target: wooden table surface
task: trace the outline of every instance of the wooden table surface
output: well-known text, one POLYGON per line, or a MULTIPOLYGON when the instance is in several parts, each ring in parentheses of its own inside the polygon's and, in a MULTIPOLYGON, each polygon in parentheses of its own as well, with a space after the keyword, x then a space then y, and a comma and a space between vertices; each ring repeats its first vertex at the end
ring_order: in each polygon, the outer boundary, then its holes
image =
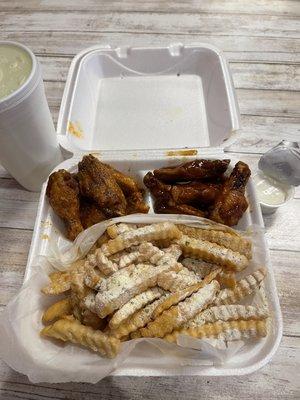
MULTIPOLYGON (((24 1, 0 0, 0 39, 20 41, 32 48, 42 65, 47 96, 54 120, 56 121, 68 69, 73 56, 82 49, 95 44, 130 45, 208 42, 222 49, 230 62, 241 112, 242 129, 240 136, 230 149, 255 170, 260 155, 284 138, 300 141, 299 123, 300 119, 300 22, 300 2, 287 0, 241 1, 237 0, 167 1, 118 0, 113 1, 81 0, 28 0, 24 1)), ((201 397, 205 399, 283 399, 300 397, 299 385, 300 335, 299 309, 300 299, 300 190, 297 188, 295 198, 274 215, 265 217, 266 232, 277 283, 284 320, 284 333, 281 345, 273 360, 260 371, 246 377, 218 378, 179 377, 154 378, 108 377, 96 385, 84 384, 31 384, 26 377, 14 372, 0 360, 0 399, 141 399, 169 399, 180 398, 197 399, 201 397)), ((0 304, 2 309, 17 292, 21 286, 37 208, 39 194, 28 192, 18 185, 4 169, 0 167, 0 304)))

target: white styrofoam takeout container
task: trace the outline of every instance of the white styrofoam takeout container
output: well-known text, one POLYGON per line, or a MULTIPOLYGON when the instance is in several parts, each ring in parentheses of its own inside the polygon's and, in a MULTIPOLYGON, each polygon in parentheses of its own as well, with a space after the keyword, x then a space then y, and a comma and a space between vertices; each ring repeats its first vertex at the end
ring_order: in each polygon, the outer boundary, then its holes
MULTIPOLYGON (((128 172, 140 182, 147 171, 160 167, 194 159, 195 157, 214 158, 232 158, 225 155, 224 150, 229 137, 239 128, 239 113, 231 77, 226 61, 221 52, 209 45, 185 46, 177 44, 167 47, 127 48, 93 47, 82 52, 75 57, 71 65, 62 101, 57 127, 61 144, 66 151, 72 153, 71 157, 56 167, 75 171, 77 163, 85 153, 91 153, 124 172, 128 172)), ((145 345, 134 350, 122 366, 112 374, 117 375, 154 376, 189 375, 241 375, 253 372, 269 362, 279 346, 282 334, 282 318, 273 274, 266 243, 263 236, 261 245, 265 255, 265 262, 269 272, 266 281, 266 288, 273 320, 273 329, 269 336, 242 352, 234 356, 225 364, 219 366, 210 364, 170 367, 161 353, 157 353, 145 345)), ((47 255, 49 244, 48 238, 58 229, 63 230, 63 226, 50 207, 45 194, 46 184, 43 185, 25 277, 27 281, 34 272, 34 259, 39 255, 47 255)), ((245 229, 254 224, 263 227, 263 221, 251 179, 246 189, 250 206, 238 224, 238 228, 245 229)), ((153 211, 150 195, 147 200, 153 211)))

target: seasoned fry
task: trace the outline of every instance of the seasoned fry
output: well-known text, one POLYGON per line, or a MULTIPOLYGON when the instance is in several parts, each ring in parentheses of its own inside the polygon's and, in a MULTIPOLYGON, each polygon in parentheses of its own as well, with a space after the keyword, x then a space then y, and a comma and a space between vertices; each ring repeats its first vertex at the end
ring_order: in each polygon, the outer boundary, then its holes
POLYGON ((113 315, 109 322, 109 328, 113 329, 117 328, 120 324, 132 315, 137 311, 145 306, 163 295, 165 291, 157 287, 155 287, 145 291, 134 297, 117 311, 113 315))
POLYGON ((102 245, 101 249, 104 254, 108 256, 131 246, 137 244, 153 240, 157 240, 171 238, 179 238, 181 234, 177 227, 174 224, 167 222, 163 223, 148 225, 131 231, 125 232, 121 234, 114 239, 112 239, 106 244, 102 245))
POLYGON ((220 291, 214 302, 214 305, 231 304, 235 303, 247 296, 251 294, 257 289, 264 278, 267 272, 265 268, 261 268, 237 282, 235 289, 224 289, 220 291))
POLYGON ((171 244, 162 249, 165 253, 171 254, 176 260, 178 260, 182 253, 180 246, 177 244, 171 244))
POLYGON ((101 272, 105 275, 110 275, 117 271, 118 269, 118 265, 113 262, 106 257, 101 250, 102 249, 96 249, 96 251, 92 254, 90 254, 87 258, 86 266, 96 267, 97 266, 100 271, 101 272))
POLYGON ((236 280, 235 273, 231 271, 227 271, 227 272, 222 271, 216 278, 220 284, 221 286, 225 286, 231 289, 234 289, 236 286, 237 281, 236 280))
POLYGON ((120 342, 117 338, 111 337, 98 330, 97 331, 88 326, 82 325, 79 321, 68 319, 60 319, 53 324, 46 327, 41 331, 42 335, 58 339, 63 341, 67 341, 84 346, 107 357, 112 358, 116 356, 119 350, 120 342))
POLYGON ((240 271, 246 268, 249 262, 249 261, 245 256, 226 248, 210 242, 201 240, 194 239, 187 236, 182 236, 177 242, 181 247, 184 256, 190 256, 196 258, 200 258, 208 262, 212 262, 223 266, 236 271, 240 271))
POLYGON ((65 292, 69 290, 71 285, 71 281, 72 273, 78 271, 84 271, 85 260, 78 260, 71 265, 68 271, 65 272, 59 271, 51 273, 49 276, 51 282, 45 287, 41 290, 44 294, 51 295, 57 295, 65 292))
POLYGON ((197 228, 185 225, 176 225, 182 233, 190 237, 215 243, 219 245, 227 248, 244 255, 249 259, 251 259, 251 241, 245 238, 238 234, 233 234, 229 232, 225 232, 220 230, 206 229, 197 228))
POLYGON ((99 269, 94 267, 87 261, 85 272, 84 282, 86 286, 90 287, 89 288, 97 290, 97 288, 102 280, 105 279, 105 275, 98 270, 99 269))
POLYGON ((165 300, 160 304, 158 305, 157 309, 155 309, 153 314, 155 318, 160 315, 163 311, 168 309, 172 306, 178 304, 178 303, 194 293, 195 292, 202 288, 213 280, 221 270, 222 269, 218 269, 218 270, 213 271, 209 274, 200 282, 194 285, 188 287, 176 293, 172 293, 166 296, 165 300))
POLYGON ((201 280, 194 272, 187 270, 180 270, 179 272, 171 271, 165 272, 160 274, 157 282, 158 286, 162 288, 171 292, 176 292, 189 286, 193 285, 197 283, 201 280))
POLYGON ((97 247, 101 247, 104 243, 107 243, 110 238, 106 231, 102 234, 104 235, 102 235, 98 238, 96 244, 97 242, 97 247))
POLYGON ((158 266, 154 268, 147 264, 138 264, 129 266, 118 271, 114 274, 101 282, 99 286, 99 291, 95 299, 95 303, 94 308, 90 310, 94 312, 101 318, 102 318, 121 307, 133 297, 148 289, 157 285, 157 280, 160 273, 174 269, 174 264, 170 263, 166 264, 158 266))
POLYGON ((156 300, 152 303, 146 306, 138 311, 129 318, 123 322, 115 329, 110 332, 111 335, 117 338, 122 338, 139 329, 140 328, 144 327, 147 323, 153 319, 153 313, 156 308, 159 304, 163 302, 167 295, 163 295, 162 297, 156 300))
POLYGON ((110 238, 113 239, 117 237, 119 235, 125 232, 127 232, 136 229, 136 226, 131 224, 120 223, 118 224, 110 225, 107 229, 106 231, 110 238))
POLYGON ((125 254, 120 258, 119 263, 119 269, 124 268, 134 263, 138 260, 141 261, 141 254, 139 251, 135 251, 130 253, 125 254))
POLYGON ((51 305, 44 313, 42 317, 42 322, 46 324, 47 323, 62 317, 66 315, 68 315, 72 313, 72 307, 71 303, 70 298, 65 298, 51 305))
POLYGON ((197 274, 201 279, 202 279, 211 272, 215 269, 220 267, 216 264, 215 264, 193 258, 184 258, 181 262, 183 266, 197 274))
POLYGON ((140 329, 141 335, 144 337, 163 337, 174 330, 179 328, 185 324, 188 320, 192 318, 200 311, 213 301, 219 288, 219 285, 217 281, 212 281, 211 283, 195 292, 191 297, 185 299, 185 300, 165 311, 152 322, 148 323, 147 327, 140 329))
POLYGON ((164 339, 170 342, 176 342, 177 338, 179 334, 183 334, 191 336, 197 338, 211 338, 222 339, 228 341, 253 338, 256 337, 265 337, 267 333, 266 319, 258 320, 254 320, 235 320, 227 322, 222 321, 218 321, 213 323, 208 323, 194 328, 190 328, 178 330, 171 333, 165 336, 164 339))
POLYGON ((269 315, 268 310, 264 307, 258 308, 258 307, 236 304, 231 305, 214 306, 209 308, 199 313, 192 319, 187 322, 184 326, 184 328, 195 328, 204 324, 217 322, 219 320, 223 321, 238 320, 240 319, 245 320, 266 319, 269 315))

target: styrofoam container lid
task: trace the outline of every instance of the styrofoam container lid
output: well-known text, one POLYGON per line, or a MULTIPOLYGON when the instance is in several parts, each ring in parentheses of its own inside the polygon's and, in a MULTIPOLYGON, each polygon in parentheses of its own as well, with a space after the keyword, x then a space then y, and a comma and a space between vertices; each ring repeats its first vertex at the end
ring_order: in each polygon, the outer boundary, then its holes
POLYGON ((227 63, 222 53, 210 45, 184 46, 180 44, 174 44, 167 47, 92 48, 79 54, 72 63, 62 103, 65 112, 60 115, 58 122, 58 132, 63 135, 60 139, 62 146, 73 152, 87 151, 136 150, 143 150, 218 147, 235 131, 239 128, 239 112, 231 76, 227 63))

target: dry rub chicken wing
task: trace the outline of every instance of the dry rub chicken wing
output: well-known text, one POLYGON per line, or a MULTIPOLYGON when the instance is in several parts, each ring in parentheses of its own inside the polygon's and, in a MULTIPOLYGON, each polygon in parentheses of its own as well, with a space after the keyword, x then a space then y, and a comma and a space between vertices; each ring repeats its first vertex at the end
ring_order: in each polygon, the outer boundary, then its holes
POLYGON ((168 167, 157 169, 153 171, 156 178, 169 183, 181 181, 187 181, 208 179, 220 177, 227 169, 230 162, 231 161, 227 159, 223 160, 214 160, 196 159, 196 160, 172 167, 168 167))
POLYGON ((128 176, 108 165, 106 165, 110 170, 114 178, 119 186, 122 190, 126 198, 127 204, 126 214, 139 213, 148 213, 150 207, 146 205, 143 199, 143 193, 134 179, 128 176))
POLYGON ((231 226, 236 225, 248 206, 245 196, 245 187, 249 179, 251 172, 247 164, 239 161, 235 166, 229 177, 225 182, 217 198, 215 205, 210 213, 209 218, 217 222, 231 226))
POLYGON ((46 193, 51 206, 55 212, 65 223, 67 232, 67 236, 70 240, 74 240, 76 237, 83 229, 80 218, 79 203, 79 192, 77 180, 72 175, 72 174, 65 170, 59 170, 59 171, 52 173, 49 178, 46 193))
POLYGON ((80 200, 80 218, 84 229, 85 229, 106 219, 105 215, 94 202, 88 199, 82 197, 80 200))
POLYGON ((79 184, 80 191, 82 195, 94 201, 108 217, 125 216, 127 203, 124 195, 117 183, 110 169, 91 154, 83 157, 82 161, 78 165, 78 172, 77 176, 79 184))

